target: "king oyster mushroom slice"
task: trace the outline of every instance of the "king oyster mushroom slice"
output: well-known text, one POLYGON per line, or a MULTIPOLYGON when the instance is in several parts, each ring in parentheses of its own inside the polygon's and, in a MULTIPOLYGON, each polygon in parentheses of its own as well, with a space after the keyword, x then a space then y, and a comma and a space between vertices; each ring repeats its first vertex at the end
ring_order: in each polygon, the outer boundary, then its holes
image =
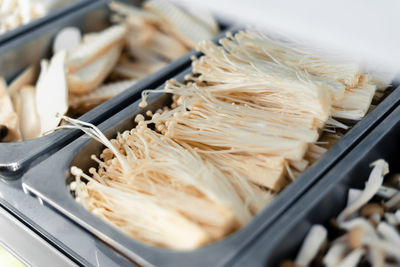
POLYGON ((167 23, 163 25, 168 33, 169 32, 183 42, 186 46, 190 47, 194 47, 197 42, 204 40, 208 40, 212 38, 214 34, 212 30, 208 27, 201 24, 197 23, 196 19, 189 14, 177 7, 167 1, 159 0, 149 0, 144 3, 143 6, 144 9, 157 14, 164 19, 167 23))
POLYGON ((162 19, 158 16, 157 15, 137 7, 120 2, 116 1, 113 1, 109 3, 109 7, 115 12, 120 15, 121 15, 134 19, 140 19, 153 24, 158 24, 162 23, 162 19))
POLYGON ((33 65, 32 65, 28 67, 12 81, 8 88, 8 92, 13 102, 14 97, 19 91, 21 89, 26 85, 31 85, 35 83, 37 75, 37 67, 33 65))
POLYGON ((21 140, 21 136, 20 132, 19 127, 18 117, 13 108, 12 102, 8 94, 7 90, 7 86, 4 78, 0 77, 0 123, 2 130, 2 137, 0 140, 0 142, 13 142, 21 140))
POLYGON ((73 49, 69 51, 66 62, 67 70, 69 74, 73 73, 85 67, 91 63, 96 60, 118 44, 122 43, 127 30, 126 26, 121 24, 117 24, 119 25, 114 25, 94 35, 89 39, 91 41, 84 42, 80 45, 73 49))
POLYGON ((20 89, 18 93, 15 97, 15 107, 20 123, 20 128, 23 140, 27 140, 39 137, 40 135, 40 121, 37 112, 35 99, 36 91, 35 87, 27 85, 20 89))
POLYGON ((89 93, 98 87, 112 70, 116 64, 120 55, 122 47, 118 44, 113 47, 106 52, 97 59, 85 67, 81 69, 76 72, 68 74, 67 78, 68 88, 69 92, 79 95, 85 94, 89 93))
POLYGON ((109 84, 105 84, 88 94, 80 96, 80 95, 76 96, 71 94, 69 101, 69 106, 73 108, 78 108, 81 106, 87 106, 91 108, 109 99, 122 92, 131 86, 136 83, 136 80, 130 80, 126 81, 115 82, 109 84))
POLYGON ((41 129, 41 134, 47 133, 48 131, 52 130, 59 125, 61 118, 56 115, 59 114, 64 115, 68 109, 68 91, 65 72, 65 67, 66 51, 61 51, 53 56, 48 66, 43 60, 41 63, 41 72, 36 87, 36 106, 38 115, 40 119, 41 129))
POLYGON ((218 24, 214 18, 214 16, 206 9, 200 9, 199 7, 185 6, 186 11, 194 18, 200 23, 201 23, 206 27, 215 35, 219 32, 219 28, 218 24))

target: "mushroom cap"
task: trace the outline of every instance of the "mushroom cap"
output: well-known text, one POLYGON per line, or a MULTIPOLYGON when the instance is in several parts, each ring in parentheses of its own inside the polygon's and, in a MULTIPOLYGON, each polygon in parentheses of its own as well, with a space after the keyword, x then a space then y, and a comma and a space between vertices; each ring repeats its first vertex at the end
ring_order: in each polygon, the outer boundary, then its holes
POLYGON ((374 214, 378 214, 382 217, 384 214, 384 208, 380 205, 376 203, 368 203, 361 208, 360 213, 361 216, 364 217, 368 218, 374 214))
POLYGON ((361 247, 362 245, 363 238, 365 234, 364 230, 361 227, 357 226, 353 228, 348 232, 348 240, 349 246, 353 249, 357 249, 361 247))

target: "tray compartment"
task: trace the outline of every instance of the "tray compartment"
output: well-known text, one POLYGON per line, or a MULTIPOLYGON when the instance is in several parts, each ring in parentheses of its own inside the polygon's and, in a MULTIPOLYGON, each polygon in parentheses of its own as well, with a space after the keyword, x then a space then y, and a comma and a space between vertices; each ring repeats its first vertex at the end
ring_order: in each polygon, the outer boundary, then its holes
MULTIPOLYGON (((69 174, 70 166, 75 165, 86 171, 95 164, 89 158, 91 154, 99 154, 104 147, 95 141, 91 141, 88 137, 82 136, 27 173, 23 179, 23 187, 65 215, 79 224, 129 258, 140 264, 146 264, 160 266, 185 266, 189 264, 193 266, 228 266, 232 264, 231 260, 237 256, 259 236, 275 221, 305 192, 315 183, 347 153, 399 103, 400 90, 397 89, 361 121, 357 124, 317 162, 285 189, 262 211, 248 224, 237 232, 220 241, 189 252, 178 252, 166 249, 150 247, 129 237, 90 213, 74 200, 67 190, 67 184, 72 178, 69 174)), ((144 110, 139 108, 140 99, 98 126, 108 138, 114 137, 118 131, 130 129, 134 126, 133 119, 136 114, 142 113, 148 109, 155 109, 168 102, 169 98, 165 95, 150 94, 147 102, 151 104, 144 110)), ((178 81, 182 81, 184 76, 191 72, 190 68, 175 77, 178 81)))
MULTIPOLYGON (((89 32, 102 30, 109 25, 109 17, 110 11, 107 6, 108 1, 94 1, 94 2, 56 20, 5 44, 0 46, 0 76, 5 77, 9 81, 19 73, 26 67, 31 64, 39 62, 41 58, 48 56, 50 52, 52 41, 57 32, 67 26, 73 26, 78 28, 83 32, 89 32)), ((65 145, 75 138, 82 134, 80 131, 68 131, 62 130, 47 135, 43 137, 21 142, 7 143, 0 143, 0 178, 11 179, 19 178, 30 166, 39 162, 65 145)), ((133 102, 140 97, 140 92, 145 89, 155 88, 161 84, 167 79, 177 74, 190 65, 190 56, 201 54, 193 50, 173 61, 161 69, 151 74, 123 92, 86 113, 78 119, 96 124, 103 121, 133 102)), ((221 33, 213 40, 218 40, 230 26, 226 23, 220 22, 221 33)), ((133 1, 132 3, 138 3, 141 1, 133 1)))

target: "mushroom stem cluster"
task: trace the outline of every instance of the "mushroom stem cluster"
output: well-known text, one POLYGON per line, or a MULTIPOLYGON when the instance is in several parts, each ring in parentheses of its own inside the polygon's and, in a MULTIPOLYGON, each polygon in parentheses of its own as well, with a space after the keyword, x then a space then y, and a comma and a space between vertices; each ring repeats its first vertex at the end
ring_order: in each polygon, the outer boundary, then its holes
MULTIPOLYGON (((220 239, 243 226, 262 209, 284 188, 324 154, 326 149, 317 143, 323 131, 334 133, 336 128, 348 129, 346 125, 335 119, 333 110, 336 102, 352 98, 342 105, 343 114, 353 113, 359 96, 372 94, 367 88, 377 88, 367 74, 362 73, 356 64, 336 64, 321 57, 317 57, 249 31, 229 34, 217 44, 202 40, 196 47, 205 55, 192 59, 193 74, 187 76, 183 82, 170 79, 162 90, 144 90, 140 107, 146 107, 148 93, 172 93, 172 104, 168 107, 145 111, 147 119, 141 114, 136 116, 137 127, 118 136, 110 142, 101 142, 108 147, 97 159, 98 168, 89 170, 91 177, 73 166, 72 173, 76 178, 74 185, 71 189, 80 203, 112 224, 119 227, 133 237, 151 244, 174 248, 189 249, 220 239), (158 241, 145 236, 164 228, 151 224, 154 229, 144 229, 136 223, 142 222, 127 214, 137 215, 135 209, 126 210, 125 202, 117 205, 127 190, 134 198, 150 198, 155 201, 160 201, 159 209, 139 210, 144 219, 148 217, 157 218, 167 211, 176 210, 177 197, 184 207, 190 203, 191 212, 180 210, 180 215, 206 232, 216 223, 199 221, 199 217, 213 218, 203 214, 205 209, 212 211, 219 210, 230 214, 218 230, 214 228, 211 237, 198 241, 197 230, 193 232, 194 243, 171 244, 172 240, 160 234, 158 241), (103 193, 109 189, 121 191, 121 196, 115 197, 103 193), (208 200, 200 203, 195 197, 200 197, 208 200), (130 217, 129 223, 120 219, 130 217), (107 188, 94 186, 100 183, 107 188), (129 164, 130 169, 120 167, 129 164), (103 210, 108 211, 105 217, 103 210), (105 205, 99 210, 101 203, 105 205)), ((361 107, 357 110, 363 116, 368 112, 361 107)))
POLYGON ((349 200, 345 209, 337 216, 336 220, 338 229, 344 233, 328 241, 325 234, 324 242, 320 241, 322 235, 314 229, 318 228, 320 232, 330 232, 323 225, 314 225, 309 232, 296 259, 293 263, 287 261, 281 264, 281 266, 289 266, 290 263, 296 266, 363 266, 366 264, 376 267, 391 266, 398 266, 400 263, 400 221, 395 214, 400 212, 400 201, 394 206, 386 204, 400 195, 400 188, 396 185, 390 184, 390 178, 384 180, 384 176, 389 172, 388 164, 384 160, 380 159, 371 164, 373 169, 365 186, 364 190, 352 189, 349 190, 349 200), (389 187, 393 194, 382 194, 382 191, 387 192, 389 187))
MULTIPOLYGON (((107 146, 99 158, 91 156, 99 165, 98 169, 93 168, 89 169, 90 176, 86 175, 78 167, 72 167, 71 172, 75 177, 75 181, 69 185, 75 194, 76 200, 94 213, 136 239, 153 244, 178 249, 191 249, 219 239, 246 224, 253 217, 249 203, 257 199, 257 193, 249 185, 246 192, 245 181, 231 179, 189 147, 184 147, 178 144, 171 139, 148 128, 142 120, 134 129, 119 134, 115 139, 108 141, 98 129, 92 125, 63 117, 68 121, 107 146), (242 185, 243 196, 234 188, 242 185)), ((63 127, 72 127, 67 125, 63 127)))
POLYGON ((149 93, 170 93, 174 95, 174 101, 169 112, 157 112, 151 120, 160 132, 181 144, 189 145, 222 169, 231 169, 240 174, 245 179, 274 192, 279 192, 292 180, 297 177, 312 163, 319 159, 326 150, 319 145, 318 141, 324 131, 331 132, 333 137, 336 128, 349 129, 346 125, 336 119, 344 119, 358 120, 366 115, 377 87, 375 78, 368 74, 362 72, 359 66, 353 63, 337 63, 331 58, 319 57, 284 43, 275 41, 263 35, 250 31, 241 31, 235 35, 229 34, 219 41, 220 45, 207 41, 198 42, 197 49, 203 53, 203 57, 191 59, 193 74, 186 76, 184 83, 173 80, 167 81, 164 89, 156 91, 149 90, 143 91, 141 107, 146 105, 146 98, 149 93))

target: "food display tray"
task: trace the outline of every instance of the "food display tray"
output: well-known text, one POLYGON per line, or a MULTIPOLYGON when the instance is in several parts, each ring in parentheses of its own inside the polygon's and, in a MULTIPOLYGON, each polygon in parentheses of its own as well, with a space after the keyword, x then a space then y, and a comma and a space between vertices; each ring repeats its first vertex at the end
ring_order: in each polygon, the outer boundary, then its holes
POLYGON ((370 163, 380 159, 385 159, 389 163, 390 173, 396 173, 400 172, 399 160, 400 156, 400 105, 388 116, 373 130, 349 153, 303 196, 284 213, 282 217, 278 220, 250 246, 246 250, 241 256, 231 262, 231 266, 278 266, 284 259, 294 259, 306 235, 313 224, 327 224, 330 219, 336 217, 346 206, 349 188, 363 189, 371 171, 370 163))
MULTIPOLYGON (((67 185, 72 179, 69 173, 70 167, 74 165, 86 171, 95 164, 89 157, 93 154, 98 154, 103 150, 103 145, 85 136, 80 137, 26 173, 23 178, 23 185, 24 189, 36 196, 42 201, 75 222, 136 263, 143 265, 168 266, 229 266, 232 259, 238 256, 243 251, 290 207, 303 194, 322 177, 338 162, 388 114, 393 110, 400 100, 400 90, 396 89, 382 101, 379 105, 354 127, 317 162, 313 165, 276 197, 274 201, 263 210, 249 223, 243 228, 220 241, 192 251, 182 252, 148 246, 129 237, 92 214, 74 200, 68 191, 67 185)), ((144 109, 139 108, 140 99, 128 106, 99 125, 99 129, 103 131, 108 138, 115 137, 117 133, 134 127, 134 116, 149 109, 153 110, 169 104, 171 100, 170 95, 165 94, 159 95, 150 93, 148 101, 149 105, 144 109)), ((190 67, 176 77, 178 81, 192 71, 190 67)))
MULTIPOLYGON (((109 17, 110 11, 107 5, 108 1, 93 1, 93 2, 80 8, 53 21, 0 46, 0 76, 5 77, 9 81, 25 68, 31 64, 38 64, 43 57, 49 56, 51 48, 52 40, 58 31, 68 26, 73 26, 78 28, 83 32, 100 31, 109 25, 109 17)), ((6 179, 13 179, 18 178, 31 166, 36 164, 62 147, 81 134, 80 131, 61 130, 42 137, 22 142, 4 143, 0 143, 0 177, 6 179)), ((161 84, 167 79, 174 76, 190 65, 190 57, 194 55, 200 55, 194 49, 179 58, 173 61, 161 69, 141 80, 134 85, 123 92, 86 113, 78 119, 97 124, 133 102, 139 97, 141 90, 155 88, 161 84)), ((221 33, 214 39, 217 40, 224 34, 224 30, 228 29, 227 23, 220 23, 221 33)), ((131 1, 134 3, 139 1, 131 1)))
POLYGON ((0 35, 0 45, 1 45, 23 34, 31 31, 40 26, 44 24, 52 23, 52 21, 69 12, 73 12, 77 9, 81 8, 89 3, 96 1, 97 0, 64 0, 59 2, 56 7, 48 12, 45 16, 33 20, 27 24, 21 25, 0 35))

